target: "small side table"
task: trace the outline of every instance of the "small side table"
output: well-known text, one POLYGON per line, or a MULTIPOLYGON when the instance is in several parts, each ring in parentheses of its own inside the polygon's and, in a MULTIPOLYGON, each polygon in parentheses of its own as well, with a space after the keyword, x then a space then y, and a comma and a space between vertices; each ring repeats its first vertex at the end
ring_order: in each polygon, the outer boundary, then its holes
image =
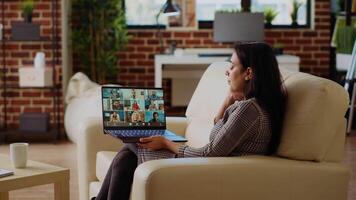
POLYGON ((69 169, 56 166, 33 161, 27 161, 27 167, 22 169, 14 169, 11 164, 9 156, 4 155, 0 154, 0 168, 6 169, 14 171, 14 175, 0 178, 0 200, 9 200, 9 191, 14 190, 35 186, 54 183, 54 194, 56 200, 69 200, 69 182, 70 176, 69 169))

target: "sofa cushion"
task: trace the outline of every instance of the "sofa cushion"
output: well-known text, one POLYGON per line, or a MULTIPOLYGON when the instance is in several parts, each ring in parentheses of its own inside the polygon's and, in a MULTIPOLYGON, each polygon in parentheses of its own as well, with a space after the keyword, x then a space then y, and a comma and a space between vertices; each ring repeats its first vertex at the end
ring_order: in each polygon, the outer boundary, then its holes
POLYGON ((64 125, 66 133, 71 142, 77 143, 77 136, 80 132, 80 127, 77 125, 81 122, 89 118, 94 117, 102 117, 101 108, 100 87, 96 87, 90 89, 85 92, 81 93, 81 95, 77 97, 72 99, 66 108, 64 119, 64 125))
POLYGON ((96 164, 96 176, 101 183, 104 179, 108 170, 113 159, 117 153, 118 152, 106 151, 101 151, 97 153, 96 164))
POLYGON ((101 188, 102 184, 102 182, 97 181, 95 182, 90 182, 89 187, 89 194, 90 200, 92 197, 96 197, 98 194, 101 188))
POLYGON ((92 88, 95 88, 100 86, 96 83, 90 80, 85 74, 81 72, 78 72, 74 75, 73 75, 69 81, 65 97, 65 101, 68 105, 72 99, 74 99, 79 96, 83 93, 92 88))
POLYGON ((208 143, 209 141, 210 132, 213 126, 213 120, 215 116, 223 102, 225 98, 228 93, 229 87, 225 74, 225 73, 229 66, 228 62, 215 62, 210 65, 204 73, 197 86, 187 108, 186 115, 189 122, 186 131, 185 136, 188 140, 187 144, 193 147, 201 147, 208 143))
POLYGON ((214 125, 212 120, 193 118, 189 123, 187 127, 185 136, 187 140, 188 140, 187 145, 198 148, 203 146, 207 144, 209 141, 210 132, 214 125))
POLYGON ((196 89, 194 92, 192 97, 187 108, 186 115, 188 119, 199 118, 203 118, 209 120, 207 121, 212 121, 217 112, 225 98, 229 89, 228 83, 225 75, 225 71, 227 70, 229 65, 228 62, 215 62, 209 66, 202 76, 196 89))
POLYGON ((337 130, 343 122, 345 113, 348 106, 348 94, 341 86, 336 83, 326 79, 302 73, 286 73, 284 76, 288 97, 286 112, 281 141, 277 154, 280 156, 302 160, 311 160, 320 161, 324 160, 326 154, 337 133, 342 137, 345 132, 337 130))

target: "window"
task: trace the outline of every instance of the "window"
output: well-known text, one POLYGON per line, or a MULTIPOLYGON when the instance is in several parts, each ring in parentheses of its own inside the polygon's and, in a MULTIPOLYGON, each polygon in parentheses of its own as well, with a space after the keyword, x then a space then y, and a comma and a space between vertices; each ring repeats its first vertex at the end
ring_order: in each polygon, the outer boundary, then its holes
MULTIPOLYGON (((156 16, 166 1, 167 0, 125 0, 124 3, 126 13, 126 21, 128 26, 157 26, 156 17, 156 16)), ((159 18, 159 24, 167 24, 167 18, 162 15, 159 18)))
MULTIPOLYGON (((156 17, 159 11, 166 1, 167 0, 123 0, 126 12, 126 18, 128 27, 135 27, 139 28, 146 27, 152 28, 157 26, 156 17)), ((196 17, 200 28, 211 28, 214 17, 215 10, 222 10, 241 9, 241 0, 195 0, 196 17)), ((263 12, 264 9, 268 7, 276 9, 278 14, 272 23, 273 27, 290 27, 291 25, 290 12, 292 8, 292 4, 293 0, 251 0, 251 8, 252 12, 263 12)), ((302 3, 302 5, 298 13, 298 23, 300 27, 309 27, 310 23, 310 0, 297 0, 302 3)), ((161 15, 159 18, 159 23, 161 26, 167 25, 168 21, 168 17, 161 15)), ((180 3, 187 0, 173 0, 174 3, 180 3)))
MULTIPOLYGON (((214 14, 216 10, 222 10, 241 9, 241 0, 222 0, 218 1, 214 0, 196 0, 196 7, 197 19, 201 24, 205 24, 211 27, 211 24, 214 18, 214 14)), ((271 24, 277 27, 289 27, 291 24, 290 14, 292 7, 293 0, 252 0, 251 4, 251 8, 252 12, 262 12, 266 7, 273 8, 279 13, 271 24)), ((310 0, 299 0, 302 4, 298 12, 298 24, 303 27, 304 26, 309 26, 310 22, 310 0)))
POLYGON ((223 0, 219 1, 213 0, 196 0, 196 12, 197 20, 200 21, 213 21, 214 19, 214 14, 216 10, 230 10, 234 8, 240 10, 241 8, 241 0, 223 0))

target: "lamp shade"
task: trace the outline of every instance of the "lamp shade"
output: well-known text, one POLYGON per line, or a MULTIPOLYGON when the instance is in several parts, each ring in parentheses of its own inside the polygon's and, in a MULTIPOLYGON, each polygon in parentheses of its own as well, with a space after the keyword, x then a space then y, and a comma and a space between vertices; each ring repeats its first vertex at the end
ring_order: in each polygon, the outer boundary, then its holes
POLYGON ((215 17, 213 27, 214 25, 213 31, 214 41, 219 42, 236 42, 259 41, 264 41, 264 15, 261 13, 220 13, 215 13, 215 17))
POLYGON ((179 8, 172 3, 172 0, 167 0, 167 2, 163 5, 162 10, 162 14, 163 12, 166 16, 168 15, 170 16, 179 15, 179 8))

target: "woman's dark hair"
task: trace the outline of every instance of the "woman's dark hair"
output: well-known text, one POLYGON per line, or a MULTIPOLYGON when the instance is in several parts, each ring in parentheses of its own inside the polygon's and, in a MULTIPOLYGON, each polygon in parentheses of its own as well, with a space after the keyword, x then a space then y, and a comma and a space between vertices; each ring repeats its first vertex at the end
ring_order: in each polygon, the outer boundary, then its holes
POLYGON ((240 43, 235 45, 235 51, 243 68, 247 69, 249 66, 252 70, 253 76, 248 85, 245 92, 246 98, 255 98, 260 106, 269 114, 270 118, 272 135, 268 153, 271 154, 275 153, 280 142, 284 116, 286 103, 286 91, 282 81, 280 72, 278 66, 277 60, 272 49, 268 44, 260 42, 255 42, 253 43, 240 43))

